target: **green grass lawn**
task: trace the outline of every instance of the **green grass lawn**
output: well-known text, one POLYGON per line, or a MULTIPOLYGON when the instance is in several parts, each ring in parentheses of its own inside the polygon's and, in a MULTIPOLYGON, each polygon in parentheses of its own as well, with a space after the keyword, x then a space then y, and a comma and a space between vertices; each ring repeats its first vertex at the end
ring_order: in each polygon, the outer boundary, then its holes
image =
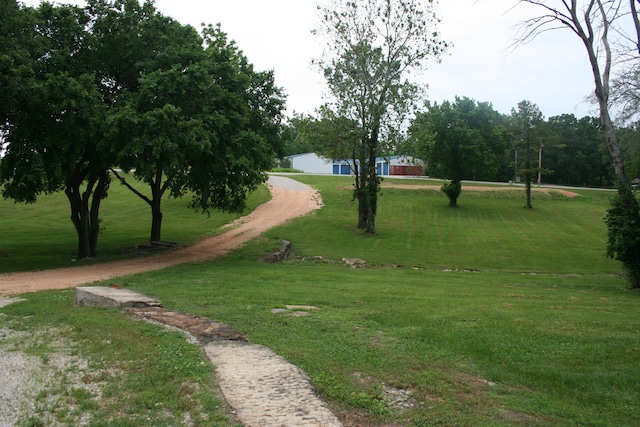
MULTIPOLYGON (((0 273, 73 266, 77 251, 77 234, 71 221, 69 203, 63 192, 41 196, 35 204, 20 204, 0 198, 0 273)), ((131 252, 140 245, 148 245, 151 225, 151 210, 148 205, 116 181, 112 181, 108 197, 102 201, 100 214, 101 226, 97 250, 98 258, 90 262, 104 262, 140 255, 131 252)), ((220 232, 221 226, 234 220, 241 215, 213 211, 208 215, 188 207, 189 195, 182 199, 164 198, 162 205, 163 216, 162 237, 165 241, 188 244, 200 239, 220 232)), ((247 212, 270 198, 266 187, 262 186, 247 199, 247 212)))
MULTIPOLYGON (((608 193, 580 190, 581 197, 569 198, 556 194, 534 196, 532 212, 524 209, 524 191, 462 192, 459 209, 448 209, 446 197, 437 191, 418 189, 383 189, 380 195, 377 236, 365 236, 355 229, 355 205, 351 198, 351 180, 341 177, 295 177, 320 189, 326 207, 267 232, 265 236, 216 261, 122 278, 118 283, 161 299, 168 308, 183 310, 224 322, 244 332, 252 342, 267 345, 306 371, 323 397, 347 425, 466 426, 640 426, 640 333, 640 294, 628 291, 619 264, 605 257, 606 229, 602 221, 608 202, 608 193), (261 256, 278 248, 280 239, 292 240, 295 255, 285 263, 270 265, 255 262, 261 256), (410 391, 412 407, 401 411, 385 400, 385 387, 410 391), (320 307, 303 318, 270 312, 291 303, 320 307), (354 270, 340 262, 344 256, 366 259, 368 267, 354 270)), ((126 381, 121 392, 112 391, 108 409, 100 404, 88 413, 97 419, 107 411, 123 415, 103 425, 159 425, 164 413, 148 403, 154 401, 174 413, 211 411, 212 423, 200 419, 195 425, 225 425, 223 414, 207 393, 190 395, 188 405, 177 391, 184 382, 201 384, 200 391, 213 388, 206 369, 170 368, 179 352, 180 366, 201 366, 202 355, 179 346, 172 334, 158 332, 158 328, 128 319, 113 309, 73 309, 71 290, 27 295, 28 301, 0 309, 10 327, 35 329, 53 326, 70 330, 68 337, 98 365, 115 364, 125 371, 121 378, 110 378, 106 385, 112 390, 126 377, 150 384, 137 392, 126 381), (95 356, 95 346, 105 345, 110 342, 107 361, 95 356), (169 398, 161 398, 152 385, 161 383, 169 398), (133 415, 140 407, 150 421, 133 415), (162 353, 165 338, 173 352, 162 353), (99 341, 91 338, 97 328, 102 332, 99 341)))

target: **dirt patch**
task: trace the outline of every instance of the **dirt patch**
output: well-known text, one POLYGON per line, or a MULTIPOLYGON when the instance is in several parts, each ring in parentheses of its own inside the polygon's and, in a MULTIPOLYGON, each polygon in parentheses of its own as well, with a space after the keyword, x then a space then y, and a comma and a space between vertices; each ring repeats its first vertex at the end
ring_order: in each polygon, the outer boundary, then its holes
POLYGON ((309 187, 287 178, 278 177, 268 182, 272 199, 256 208, 252 213, 235 221, 224 233, 201 241, 189 247, 168 251, 145 257, 100 264, 87 265, 42 271, 0 274, 0 297, 51 289, 62 289, 117 277, 162 269, 174 265, 208 261, 223 255, 241 246, 248 241, 257 237, 267 230, 296 217, 301 216, 321 207, 322 201, 318 192, 309 187))
MULTIPOLYGON (((382 183, 382 188, 404 189, 421 190, 431 190, 440 191, 441 186, 433 185, 402 184, 396 184, 382 183)), ((462 185, 462 191, 505 191, 524 190, 524 187, 486 186, 472 186, 462 185)), ((569 191, 561 189, 538 187, 532 187, 532 191, 535 192, 548 194, 553 193, 559 193, 567 197, 572 198, 580 196, 579 194, 569 191)))

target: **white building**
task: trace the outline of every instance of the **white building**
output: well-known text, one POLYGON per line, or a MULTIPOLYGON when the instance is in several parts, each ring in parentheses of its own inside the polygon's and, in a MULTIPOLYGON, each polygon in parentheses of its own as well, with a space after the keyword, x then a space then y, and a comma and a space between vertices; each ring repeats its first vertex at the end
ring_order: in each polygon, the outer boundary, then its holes
POLYGON ((322 157, 314 153, 305 153, 301 154, 289 156, 285 157, 291 161, 291 168, 302 171, 306 173, 331 174, 333 173, 333 160, 322 157))
MULTIPOLYGON (((314 153, 304 153, 287 157, 291 162, 291 167, 306 173, 345 175, 353 174, 351 161, 343 160, 335 160, 327 159, 314 153)), ((381 157, 376 160, 377 173, 381 176, 391 176, 395 175, 414 176, 422 176, 424 168, 423 167, 424 163, 419 159, 414 158, 410 156, 391 156, 389 157, 381 157)))

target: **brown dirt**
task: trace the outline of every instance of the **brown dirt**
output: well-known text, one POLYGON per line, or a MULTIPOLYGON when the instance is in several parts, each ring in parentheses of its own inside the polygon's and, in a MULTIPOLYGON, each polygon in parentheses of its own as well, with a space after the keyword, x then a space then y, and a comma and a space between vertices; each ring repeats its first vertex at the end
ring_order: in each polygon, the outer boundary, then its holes
MULTIPOLYGON (((524 187, 519 186, 515 187, 495 186, 469 186, 463 185, 462 189, 466 191, 496 191, 519 190, 524 190, 524 187)), ((382 188, 409 189, 418 189, 416 190, 424 189, 440 191, 441 186, 433 185, 400 184, 390 184, 382 183, 382 188)), ((580 196, 579 194, 565 190, 553 188, 544 188, 532 187, 532 191, 537 192, 547 193, 557 192, 571 198, 580 196)))
POLYGON ((219 235, 206 239, 186 248, 164 252, 156 255, 101 264, 86 265, 42 271, 0 274, 0 297, 49 289, 62 289, 121 276, 156 270, 179 264, 201 262, 211 260, 239 247, 248 241, 257 237, 265 231, 291 219, 305 214, 321 207, 323 203, 318 193, 309 187, 288 189, 285 187, 269 185, 272 199, 256 208, 252 213, 237 220, 229 226, 229 230, 219 235))

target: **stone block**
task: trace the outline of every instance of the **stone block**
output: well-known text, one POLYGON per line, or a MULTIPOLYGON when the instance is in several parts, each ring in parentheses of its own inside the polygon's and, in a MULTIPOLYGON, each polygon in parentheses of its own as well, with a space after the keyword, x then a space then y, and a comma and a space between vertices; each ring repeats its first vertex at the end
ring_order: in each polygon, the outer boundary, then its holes
POLYGON ((130 290, 112 287, 76 287, 75 296, 74 306, 103 306, 120 308, 125 307, 162 307, 162 303, 158 300, 142 294, 130 290))
POLYGON ((283 240, 279 250, 271 254, 267 255, 263 257, 259 260, 260 262, 271 263, 277 263, 285 259, 290 255, 292 246, 290 241, 283 240))

